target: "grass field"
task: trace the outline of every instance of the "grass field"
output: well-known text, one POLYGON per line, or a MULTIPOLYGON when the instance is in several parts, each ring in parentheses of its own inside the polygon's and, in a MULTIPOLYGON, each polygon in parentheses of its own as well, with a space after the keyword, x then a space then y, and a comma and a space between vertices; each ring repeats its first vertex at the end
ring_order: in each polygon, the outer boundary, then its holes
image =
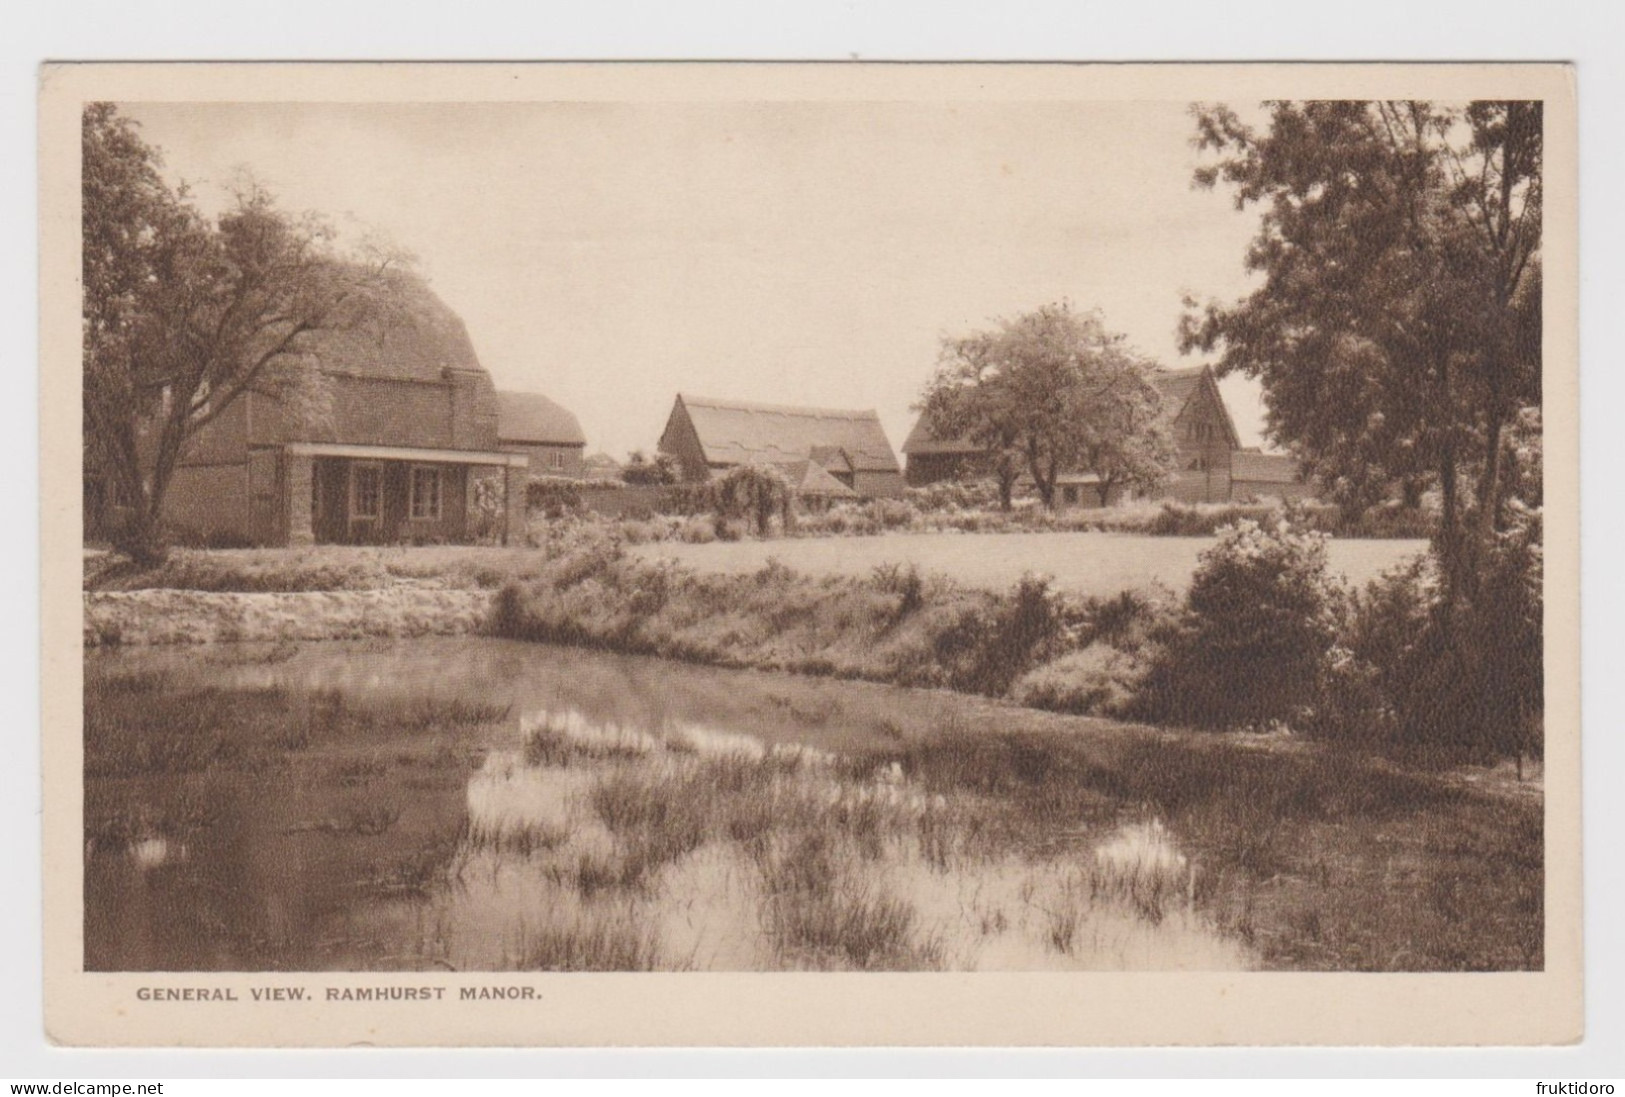
MULTIPOLYGON (((666 542, 639 546, 632 550, 646 560, 671 559, 703 571, 738 574, 756 571, 773 558, 804 574, 866 576, 882 564, 916 564, 923 572, 944 574, 970 586, 1005 589, 1027 572, 1051 574, 1059 587, 1085 594, 1104 596, 1156 582, 1183 591, 1195 569, 1200 552, 1215 542, 1213 537, 1182 538, 1087 532, 1083 533, 1014 533, 984 536, 961 534, 893 534, 871 537, 822 538, 695 544, 666 542)), ((1331 569, 1359 586, 1427 547, 1421 540, 1333 540, 1329 546, 1331 569)))

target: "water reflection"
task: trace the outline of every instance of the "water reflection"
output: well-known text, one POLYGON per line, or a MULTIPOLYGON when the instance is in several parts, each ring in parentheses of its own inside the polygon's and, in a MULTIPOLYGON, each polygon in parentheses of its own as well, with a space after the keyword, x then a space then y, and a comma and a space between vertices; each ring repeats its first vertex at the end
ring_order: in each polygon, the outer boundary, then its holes
POLYGON ((328 724, 301 732, 281 754, 237 757, 190 774, 96 778, 86 803, 135 805, 154 826, 126 845, 92 843, 86 855, 86 967, 93 970, 592 969, 1233 969, 1252 965, 1247 949, 1220 936, 1195 908, 1195 868, 1159 820, 1133 817, 1044 855, 1001 839, 989 800, 918 786, 895 760, 865 769, 850 752, 895 741, 900 722, 942 720, 961 699, 843 684, 728 673, 527 645, 465 639, 381 645, 317 645, 265 662, 204 663, 189 652, 151 650, 96 657, 93 674, 171 673, 173 680, 244 692, 303 713, 309 696, 334 694, 351 707, 324 700, 328 724), (476 701, 502 718, 452 728, 415 715, 436 699, 454 713, 476 701))

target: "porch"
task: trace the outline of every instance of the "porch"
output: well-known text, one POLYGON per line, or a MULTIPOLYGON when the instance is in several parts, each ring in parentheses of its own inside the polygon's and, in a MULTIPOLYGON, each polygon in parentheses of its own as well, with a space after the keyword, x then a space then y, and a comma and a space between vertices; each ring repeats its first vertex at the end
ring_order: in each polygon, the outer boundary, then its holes
POLYGON ((296 443, 283 446, 286 534, 288 544, 414 544, 467 542, 480 533, 497 532, 505 545, 521 528, 528 457, 520 453, 312 443, 296 443), (497 531, 479 530, 471 520, 473 469, 500 469, 503 510, 497 531))

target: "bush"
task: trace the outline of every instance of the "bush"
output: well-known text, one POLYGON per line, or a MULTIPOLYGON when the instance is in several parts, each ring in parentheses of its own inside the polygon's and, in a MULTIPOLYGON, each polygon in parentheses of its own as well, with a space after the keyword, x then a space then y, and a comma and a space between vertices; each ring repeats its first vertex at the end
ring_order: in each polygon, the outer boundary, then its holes
POLYGON ((662 514, 688 517, 707 513, 715 509, 716 502, 712 483, 683 484, 665 484, 652 505, 656 511, 662 514))
POLYGON ((762 465, 739 465, 730 469, 713 483, 716 510, 719 518, 746 522, 760 536, 769 537, 775 518, 779 521, 781 529, 788 530, 793 524, 794 492, 784 475, 774 467, 762 465))
POLYGON ((679 478, 676 459, 669 454, 657 453, 652 460, 645 456, 640 450, 631 454, 628 462, 621 471, 620 480, 626 484, 644 486, 660 486, 677 484, 679 478))
POLYGON ((582 501, 578 483, 573 480, 553 478, 536 478, 528 482, 526 490, 526 502, 528 511, 555 520, 566 516, 581 513, 582 501))
POLYGON ((914 487, 906 490, 904 498, 922 513, 953 512, 963 510, 989 510, 998 508, 999 498, 997 483, 989 479, 963 482, 945 481, 921 487, 914 487))
POLYGON ((1047 576, 1024 575, 1009 594, 999 597, 990 608, 969 608, 936 638, 937 654, 952 689, 998 697, 1007 695, 1015 682, 1036 662, 1052 657, 1061 634, 1062 613, 1047 576))
POLYGON ((1420 760, 1442 763, 1464 756, 1539 755, 1544 701, 1543 660, 1541 519, 1538 513, 1514 506, 1509 529, 1498 537, 1481 571, 1477 596, 1448 606, 1438 564, 1431 555, 1379 577, 1352 598, 1340 641, 1333 654, 1314 731, 1328 737, 1417 754, 1420 760))
POLYGON ((1244 520, 1222 531, 1219 543, 1204 552, 1187 594, 1185 619, 1170 635, 1146 682, 1140 701, 1143 713, 1149 718, 1214 727, 1303 720, 1318 698, 1322 668, 1336 638, 1341 590, 1328 575, 1324 534, 1297 531, 1284 522, 1264 526, 1244 520))
POLYGON ((869 511, 876 525, 882 530, 906 529, 918 524, 921 517, 919 510, 911 503, 903 499, 877 498, 868 503, 869 511))
POLYGON ((1138 653, 1122 650, 1106 642, 1096 642, 1080 650, 1070 652, 1032 670, 1017 681, 1011 691, 1012 699, 1022 705, 1065 713, 1117 717, 1133 712, 1149 667, 1145 658, 1138 653))

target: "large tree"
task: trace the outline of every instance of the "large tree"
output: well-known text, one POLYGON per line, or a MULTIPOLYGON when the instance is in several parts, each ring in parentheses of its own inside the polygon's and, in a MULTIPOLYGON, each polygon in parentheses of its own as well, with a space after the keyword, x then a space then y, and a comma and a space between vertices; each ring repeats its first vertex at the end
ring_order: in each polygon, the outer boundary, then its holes
POLYGON ((161 153, 142 139, 135 124, 109 103, 87 105, 82 125, 84 429, 88 461, 112 484, 123 515, 113 531, 116 546, 143 563, 163 557, 163 503, 175 470, 195 436, 248 391, 272 393, 305 419, 322 415, 328 394, 317 354, 319 333, 385 316, 400 289, 397 268, 404 257, 370 244, 350 253, 339 250, 333 230, 314 215, 292 216, 280 211, 264 188, 245 180, 227 211, 212 220, 197 209, 184 187, 171 188, 161 176, 161 153))
POLYGON ((921 407, 943 436, 965 438, 989 452, 1001 489, 1001 502, 1008 507, 1011 485, 1022 470, 1031 477, 1044 506, 1053 508, 1058 477, 1065 472, 1094 472, 1103 504, 1117 487, 1131 485, 1149 490, 1167 479, 1173 464, 1173 445, 1160 419, 1160 399, 1150 377, 1155 365, 1129 348, 1123 335, 1108 331, 1098 311, 1078 312, 1064 301, 1000 322, 994 329, 944 341, 939 367, 927 387, 921 407))
POLYGON ((1521 410, 1540 405, 1540 277, 1542 114, 1539 102, 1483 102, 1447 108, 1422 101, 1266 103, 1268 125, 1255 129, 1225 106, 1195 108, 1198 145, 1218 158, 1195 174, 1199 186, 1232 186, 1237 208, 1261 207, 1260 231, 1246 254, 1246 266, 1263 280, 1247 298, 1185 318, 1184 347, 1222 352, 1217 368, 1262 379, 1271 437, 1292 446, 1344 501, 1367 504, 1399 484, 1412 499, 1422 485, 1437 487, 1441 498, 1440 555, 1451 582, 1470 593, 1484 549, 1505 515, 1507 437, 1521 410))

